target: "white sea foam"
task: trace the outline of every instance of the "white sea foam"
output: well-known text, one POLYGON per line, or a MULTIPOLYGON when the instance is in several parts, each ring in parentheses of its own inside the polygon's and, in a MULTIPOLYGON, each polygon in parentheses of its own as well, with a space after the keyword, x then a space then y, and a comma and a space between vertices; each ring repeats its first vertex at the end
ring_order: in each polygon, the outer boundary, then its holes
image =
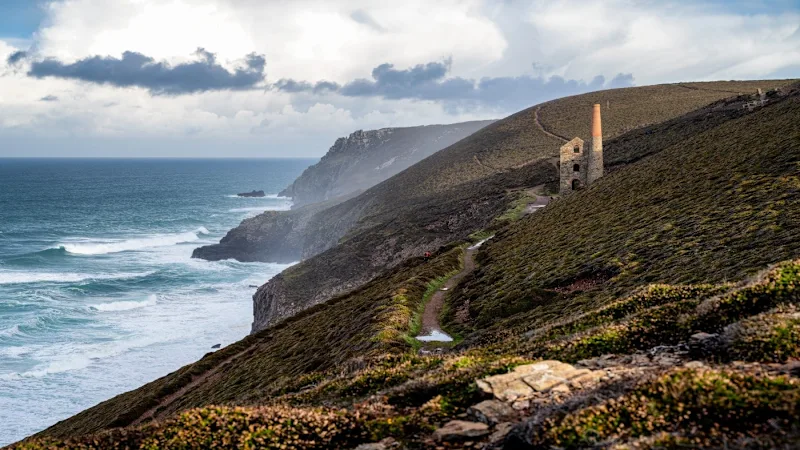
POLYGON ((273 205, 267 206, 252 207, 236 208, 228 210, 228 212, 236 213, 241 212, 253 212, 276 211, 286 211, 291 208, 291 204, 285 204, 287 205, 271 206, 273 205))
POLYGON ((19 325, 15 325, 11 327, 6 329, 0 330, 0 336, 5 337, 9 337, 21 334, 21 330, 19 329, 19 325))
POLYGON ((136 273, 94 274, 68 273, 54 273, 32 272, 10 271, 0 271, 0 285, 13 284, 44 283, 42 282, 61 283, 72 283, 93 280, 116 280, 143 277, 152 275, 155 271, 136 273))
POLYGON ((110 312, 125 311, 152 306, 157 304, 157 297, 155 294, 151 294, 146 300, 140 301, 120 301, 98 304, 94 304, 90 306, 91 309, 102 312, 110 312))
POLYGON ((62 248, 69 253, 81 255, 98 255, 128 251, 132 251, 160 247, 169 246, 198 240, 200 234, 209 234, 209 232, 205 227, 201 227, 194 231, 176 234, 162 235, 155 235, 146 237, 123 240, 99 242, 95 241, 91 242, 86 242, 64 243, 58 245, 58 248, 62 248))

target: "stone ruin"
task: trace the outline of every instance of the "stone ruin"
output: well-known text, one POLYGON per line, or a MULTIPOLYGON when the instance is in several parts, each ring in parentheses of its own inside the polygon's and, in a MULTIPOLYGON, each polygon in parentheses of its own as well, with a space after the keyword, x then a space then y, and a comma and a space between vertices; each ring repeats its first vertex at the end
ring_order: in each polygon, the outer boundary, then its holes
POLYGON ((602 134, 600 104, 595 104, 593 108, 592 129, 592 146, 590 150, 584 148, 584 141, 577 136, 560 148, 560 192, 562 196, 590 185, 603 176, 604 172, 602 134))

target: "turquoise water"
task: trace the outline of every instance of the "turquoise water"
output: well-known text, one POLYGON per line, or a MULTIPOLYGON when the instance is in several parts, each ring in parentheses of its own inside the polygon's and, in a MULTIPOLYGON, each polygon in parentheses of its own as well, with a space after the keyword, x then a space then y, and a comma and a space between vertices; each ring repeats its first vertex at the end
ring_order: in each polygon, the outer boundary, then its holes
POLYGON ((289 200, 274 195, 296 178, 313 160, 131 160, 103 159, 0 159, 0 445, 13 442, 119 393, 130 390, 200 358, 214 344, 226 345, 247 335, 252 321, 252 285, 261 285, 288 265, 193 260, 189 257, 195 247, 216 241, 243 219, 265 210, 289 209, 289 200), (255 189, 274 194, 266 199, 238 198, 234 194, 255 189))

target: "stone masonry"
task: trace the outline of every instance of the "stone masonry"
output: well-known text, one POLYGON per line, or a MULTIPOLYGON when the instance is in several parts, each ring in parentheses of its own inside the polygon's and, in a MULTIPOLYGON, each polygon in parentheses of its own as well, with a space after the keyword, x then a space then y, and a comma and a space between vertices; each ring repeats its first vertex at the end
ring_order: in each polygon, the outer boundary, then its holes
POLYGON ((564 195, 592 184, 604 175, 602 132, 600 109, 600 104, 595 104, 593 108, 592 125, 592 149, 585 149, 584 141, 577 137, 567 143, 560 148, 560 194, 564 195))

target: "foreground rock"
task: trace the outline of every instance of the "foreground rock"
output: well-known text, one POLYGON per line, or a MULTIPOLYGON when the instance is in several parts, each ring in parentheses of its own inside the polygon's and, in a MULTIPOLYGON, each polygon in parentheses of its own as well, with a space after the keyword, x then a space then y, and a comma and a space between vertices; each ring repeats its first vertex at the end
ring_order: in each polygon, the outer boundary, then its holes
POLYGON ((480 422, 473 422, 458 420, 454 420, 449 422, 442 427, 434 431, 433 436, 436 441, 448 441, 446 442, 463 441, 478 438, 488 435, 490 432, 489 426, 480 422))
POLYGON ((265 197, 265 192, 262 190, 252 190, 254 191, 243 193, 238 193, 237 196, 240 197, 250 197, 254 198, 261 197, 265 197))

